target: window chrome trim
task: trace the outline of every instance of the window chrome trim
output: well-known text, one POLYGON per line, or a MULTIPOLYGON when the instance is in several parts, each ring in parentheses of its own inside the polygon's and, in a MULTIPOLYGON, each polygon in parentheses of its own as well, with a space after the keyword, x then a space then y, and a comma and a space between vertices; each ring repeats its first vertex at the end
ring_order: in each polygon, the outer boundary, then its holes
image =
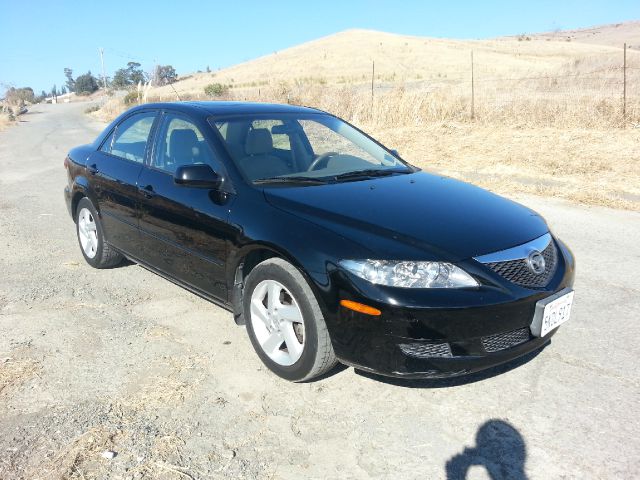
POLYGON ((504 250, 475 257, 473 258, 477 261, 484 264, 501 262, 522 259, 526 259, 532 251, 536 251, 541 252, 545 250, 552 240, 550 233, 547 233, 529 242, 504 250))

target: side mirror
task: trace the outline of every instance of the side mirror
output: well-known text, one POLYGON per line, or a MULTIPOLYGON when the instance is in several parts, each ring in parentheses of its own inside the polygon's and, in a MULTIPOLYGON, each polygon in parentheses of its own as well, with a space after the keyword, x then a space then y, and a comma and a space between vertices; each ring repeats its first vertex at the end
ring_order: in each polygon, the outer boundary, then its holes
POLYGON ((401 158, 399 152, 395 149, 390 149, 389 151, 395 156, 398 158, 401 158))
POLYGON ((218 188, 222 182, 222 177, 215 172, 209 165, 203 164, 195 164, 191 165, 178 166, 174 174, 174 182, 179 185, 212 189, 218 188))

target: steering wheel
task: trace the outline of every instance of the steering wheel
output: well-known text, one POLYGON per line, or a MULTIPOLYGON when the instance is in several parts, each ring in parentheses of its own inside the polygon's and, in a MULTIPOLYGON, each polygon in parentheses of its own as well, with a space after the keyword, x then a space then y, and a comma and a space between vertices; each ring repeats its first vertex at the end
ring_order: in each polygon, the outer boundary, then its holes
POLYGON ((330 151, 332 152, 327 152, 320 155, 311 163, 307 170, 308 171, 314 171, 320 169, 319 165, 323 162, 327 162, 331 156, 334 156, 339 154, 336 152, 330 151))

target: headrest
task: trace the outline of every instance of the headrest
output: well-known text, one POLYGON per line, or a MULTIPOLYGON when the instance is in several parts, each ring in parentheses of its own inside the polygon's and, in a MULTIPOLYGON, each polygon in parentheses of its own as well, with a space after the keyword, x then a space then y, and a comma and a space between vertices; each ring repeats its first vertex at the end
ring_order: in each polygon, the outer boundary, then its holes
POLYGON ((197 156, 199 143, 195 131, 188 129, 176 129, 171 132, 169 148, 170 148, 169 154, 171 158, 185 159, 191 159, 197 156))
POLYGON ((248 132, 246 142, 245 149, 246 155, 259 155, 271 153, 273 149, 273 143, 271 134, 269 130, 265 128, 260 128, 258 129, 253 129, 248 132))

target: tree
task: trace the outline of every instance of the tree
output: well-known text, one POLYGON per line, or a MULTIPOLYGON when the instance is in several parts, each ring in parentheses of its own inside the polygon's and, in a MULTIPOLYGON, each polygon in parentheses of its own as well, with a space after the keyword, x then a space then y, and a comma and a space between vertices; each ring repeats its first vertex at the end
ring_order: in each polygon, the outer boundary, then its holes
POLYGON ((208 96, 213 97, 219 97, 225 95, 229 90, 228 86, 223 84, 217 83, 207 85, 204 89, 204 93, 208 96))
POLYGON ((98 84, 96 79, 89 70, 86 74, 77 77, 75 81, 75 90, 77 94, 90 94, 99 89, 98 84))
POLYGON ((55 84, 54 84, 51 91, 51 94, 53 97, 57 96, 57 88, 55 84))
POLYGON ((73 71, 72 70, 72 69, 66 67, 65 69, 64 67, 64 74, 67 79, 66 84, 68 91, 71 92, 75 91, 75 81, 72 76, 73 71))
POLYGON ((130 80, 130 84, 135 85, 139 83, 145 83, 146 79, 145 75, 141 68, 141 64, 137 62, 127 62, 127 70, 130 80))
POLYGON ((177 75, 175 69, 170 65, 162 66, 158 64, 155 68, 153 76, 153 85, 167 85, 173 83, 177 80, 177 75))
POLYGON ((11 105, 16 106, 22 106, 25 102, 34 103, 35 97, 32 87, 17 88, 11 87, 6 91, 5 96, 6 101, 11 105))
POLYGON ((47 96, 46 92, 43 90, 42 89, 41 96, 42 98, 46 98, 47 96))
POLYGON ((112 86, 115 88, 125 88, 130 85, 130 81, 128 75, 127 70, 123 69, 118 69, 114 74, 112 82, 112 86))
POLYGON ((144 83, 146 79, 145 75, 141 68, 141 64, 136 62, 128 62, 127 67, 119 69, 115 72, 112 83, 113 88, 126 88, 139 83, 144 83))

